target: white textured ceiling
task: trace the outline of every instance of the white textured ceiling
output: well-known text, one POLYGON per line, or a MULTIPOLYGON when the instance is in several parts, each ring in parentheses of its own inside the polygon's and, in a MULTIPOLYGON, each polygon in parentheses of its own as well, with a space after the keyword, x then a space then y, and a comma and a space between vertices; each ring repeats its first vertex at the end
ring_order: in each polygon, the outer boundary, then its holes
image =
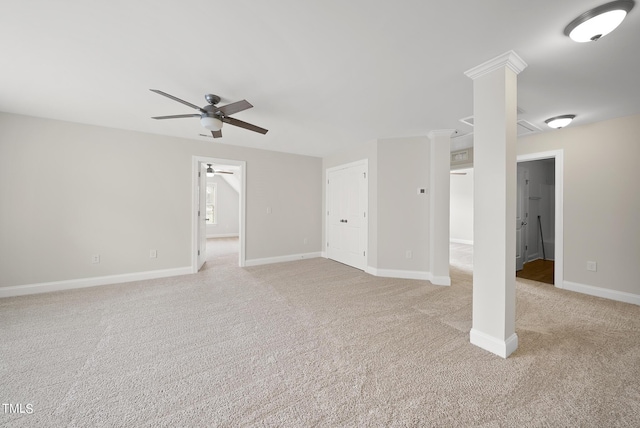
POLYGON ((519 75, 519 117, 544 129, 544 119, 559 114, 577 114, 576 125, 640 113, 640 54, 640 7, 636 6, 618 29, 595 43, 577 44, 562 34, 565 26, 584 11, 607 1, 585 0, 456 0, 395 0, 309 0, 231 1, 201 0, 100 0, 3 0, 0 18, 0 111, 197 139, 213 143, 213 139, 198 136, 204 131, 197 118, 155 121, 150 116, 194 113, 190 108, 148 91, 157 88, 195 104, 205 106, 204 93, 220 94, 224 104, 245 98, 255 106, 233 117, 270 129, 265 136, 225 124, 221 143, 320 156, 324 156, 376 138, 425 135, 431 130, 454 128, 464 134, 473 130, 458 119, 472 115, 472 82, 463 72, 512 49, 530 65, 519 75))

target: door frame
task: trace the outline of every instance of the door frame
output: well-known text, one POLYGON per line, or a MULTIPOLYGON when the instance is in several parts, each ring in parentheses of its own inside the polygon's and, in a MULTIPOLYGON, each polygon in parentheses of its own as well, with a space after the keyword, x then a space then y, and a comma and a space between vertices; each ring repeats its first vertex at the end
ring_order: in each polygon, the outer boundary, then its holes
MULTIPOLYGON (((520 257, 523 266, 525 264, 528 257, 528 246, 529 196, 529 170, 524 168, 520 169, 517 169, 517 190, 518 194, 521 198, 517 197, 517 203, 523 205, 516 208, 516 214, 521 209, 520 216, 520 243, 519 248, 516 249, 516 272, 519 270, 518 267, 523 268, 517 263, 518 257, 517 257, 519 251, 520 253, 520 257), (520 172, 522 172, 522 183, 520 180, 520 172)), ((518 226, 516 223, 516 242, 518 242, 518 226)), ((516 220, 518 220, 518 216, 516 216, 516 220)))
POLYGON ((517 155, 517 163, 531 161, 549 159, 554 159, 555 187, 555 210, 554 219, 555 225, 554 248, 554 286, 558 288, 564 288, 564 279, 563 272, 564 260, 563 221, 564 217, 563 206, 564 176, 564 149, 550 151, 517 155))
POLYGON ((234 160, 200 156, 192 156, 192 190, 191 211, 192 223, 191 246, 191 257, 192 261, 191 266, 192 273, 198 273, 198 256, 197 252, 199 247, 198 218, 198 211, 196 206, 198 187, 199 183, 197 174, 202 164, 222 164, 235 166, 239 167, 240 183, 239 206, 239 257, 238 266, 244 267, 246 262, 246 252, 245 248, 246 240, 245 234, 246 228, 246 161, 234 160))
MULTIPOLYGON (((364 171, 366 175, 365 191, 364 198, 365 207, 364 207, 366 215, 364 219, 363 226, 364 235, 361 238, 361 243, 366 253, 362 270, 366 272, 369 267, 369 219, 369 176, 368 159, 366 158, 356 161, 331 167, 325 169, 325 185, 326 185, 329 178, 330 173, 343 169, 359 166, 364 166, 364 171)), ((329 185, 325 187, 325 211, 324 215, 325 221, 325 235, 324 243, 325 247, 323 253, 326 258, 329 258, 328 254, 329 252, 326 245, 329 241, 329 234, 330 228, 328 214, 330 203, 329 185)))

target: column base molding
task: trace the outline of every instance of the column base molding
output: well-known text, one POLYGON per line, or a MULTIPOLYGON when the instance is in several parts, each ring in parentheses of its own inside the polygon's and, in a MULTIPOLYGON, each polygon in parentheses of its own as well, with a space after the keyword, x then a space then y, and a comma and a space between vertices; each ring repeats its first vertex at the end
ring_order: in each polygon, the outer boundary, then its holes
POLYGON ((518 343, 518 338, 515 333, 505 340, 499 339, 475 329, 472 328, 470 332, 470 341, 472 344, 497 355, 503 358, 506 358, 517 349, 518 343))

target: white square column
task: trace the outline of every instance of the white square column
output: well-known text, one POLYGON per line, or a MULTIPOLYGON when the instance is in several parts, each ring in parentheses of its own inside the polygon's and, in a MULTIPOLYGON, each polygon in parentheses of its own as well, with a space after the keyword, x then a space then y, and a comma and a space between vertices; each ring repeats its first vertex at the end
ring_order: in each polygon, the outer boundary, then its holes
POLYGON ((473 318, 470 339, 471 343, 504 358, 517 349, 518 339, 515 330, 515 238, 517 162, 516 155, 517 125, 517 75, 528 66, 515 52, 510 51, 466 72, 467 76, 473 79, 474 95, 474 258, 473 281, 473 318))
POLYGON ((428 135, 430 142, 430 260, 431 283, 438 285, 451 285, 449 268, 450 264, 449 240, 450 236, 450 149, 451 135, 456 131, 452 129, 430 131, 428 135))

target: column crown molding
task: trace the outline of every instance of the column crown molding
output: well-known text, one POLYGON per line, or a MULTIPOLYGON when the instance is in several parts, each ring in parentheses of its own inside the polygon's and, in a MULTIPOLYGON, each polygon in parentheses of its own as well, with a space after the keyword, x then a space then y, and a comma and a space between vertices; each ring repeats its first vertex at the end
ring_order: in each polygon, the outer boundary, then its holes
POLYGON ((503 67, 507 67, 517 74, 523 71, 528 66, 526 62, 512 50, 511 50, 471 69, 464 73, 466 76, 474 80, 477 78, 503 67))
POLYGON ((456 129, 443 129, 439 130, 433 130, 431 131, 427 134, 428 138, 432 140, 437 137, 451 137, 456 131, 456 129))

